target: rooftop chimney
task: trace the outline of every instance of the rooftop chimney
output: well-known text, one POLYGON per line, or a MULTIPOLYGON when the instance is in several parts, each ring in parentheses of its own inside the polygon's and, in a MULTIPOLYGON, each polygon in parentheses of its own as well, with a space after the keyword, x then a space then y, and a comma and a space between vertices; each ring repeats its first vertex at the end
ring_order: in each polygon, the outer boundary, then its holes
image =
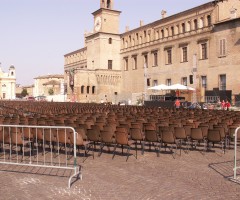
POLYGON ((140 27, 142 27, 144 25, 144 21, 142 20, 140 20, 140 27))

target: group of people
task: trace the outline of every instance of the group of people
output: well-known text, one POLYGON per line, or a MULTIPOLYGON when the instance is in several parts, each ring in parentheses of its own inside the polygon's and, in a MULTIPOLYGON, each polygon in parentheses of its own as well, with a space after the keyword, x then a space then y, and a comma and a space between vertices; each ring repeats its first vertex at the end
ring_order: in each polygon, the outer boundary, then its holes
MULTIPOLYGON (((229 109, 231 106, 230 102, 228 100, 224 101, 223 99, 221 103, 219 99, 219 104, 221 104, 222 111, 223 110, 229 110, 229 109)), ((177 98, 174 104, 174 105, 177 109, 180 108, 181 104, 180 100, 178 99, 177 98)))
POLYGON ((230 102, 227 100, 226 101, 222 100, 221 105, 222 110, 229 110, 229 109, 231 106, 230 102))

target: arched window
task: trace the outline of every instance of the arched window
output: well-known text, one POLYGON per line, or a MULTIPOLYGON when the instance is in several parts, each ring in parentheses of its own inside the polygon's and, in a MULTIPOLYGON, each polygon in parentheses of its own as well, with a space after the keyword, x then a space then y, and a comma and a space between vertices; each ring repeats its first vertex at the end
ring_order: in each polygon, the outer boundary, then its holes
POLYGON ((95 86, 92 86, 92 94, 95 94, 95 86))
POLYGON ((191 31, 191 22, 189 20, 187 23, 187 30, 185 31, 191 31))
POLYGON ((175 33, 174 32, 174 27, 172 25, 171 30, 171 34, 173 37, 175 33))
POLYGON ((185 23, 182 23, 182 33, 185 33, 186 31, 185 27, 185 23))
POLYGON ((161 38, 164 38, 164 30, 162 28, 161 33, 161 38))
POLYGON ((208 15, 207 18, 207 25, 210 26, 211 24, 211 15, 208 15))
POLYGON ((107 0, 107 8, 111 8, 111 0, 107 0))
POLYGON ((11 72, 11 76, 14 76, 14 72, 11 72))
POLYGON ((112 38, 109 38, 108 41, 109 44, 112 44, 112 38))
POLYGON ((194 30, 197 30, 198 28, 198 22, 196 18, 194 21, 194 30))
POLYGON ((84 86, 81 86, 81 94, 85 93, 84 92, 84 86))

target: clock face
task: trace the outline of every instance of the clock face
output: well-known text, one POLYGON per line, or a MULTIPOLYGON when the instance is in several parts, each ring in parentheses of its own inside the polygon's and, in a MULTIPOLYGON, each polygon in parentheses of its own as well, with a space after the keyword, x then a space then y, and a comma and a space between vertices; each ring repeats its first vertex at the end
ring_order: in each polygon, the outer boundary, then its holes
POLYGON ((101 19, 98 15, 98 17, 96 17, 95 22, 94 26, 95 24, 95 31, 99 31, 101 27, 101 19))

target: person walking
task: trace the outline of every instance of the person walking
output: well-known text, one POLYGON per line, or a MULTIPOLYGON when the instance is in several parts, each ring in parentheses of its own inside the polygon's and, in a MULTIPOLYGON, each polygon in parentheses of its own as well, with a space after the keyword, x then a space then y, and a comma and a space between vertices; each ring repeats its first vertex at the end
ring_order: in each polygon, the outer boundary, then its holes
POLYGON ((230 102, 227 100, 226 101, 225 106, 227 111, 229 111, 229 109, 231 106, 230 102))
POLYGON ((174 104, 177 109, 181 108, 180 107, 180 100, 178 99, 176 99, 175 104, 174 104))
POLYGON ((222 110, 226 109, 225 108, 225 102, 226 101, 222 100, 221 105, 222 110))

